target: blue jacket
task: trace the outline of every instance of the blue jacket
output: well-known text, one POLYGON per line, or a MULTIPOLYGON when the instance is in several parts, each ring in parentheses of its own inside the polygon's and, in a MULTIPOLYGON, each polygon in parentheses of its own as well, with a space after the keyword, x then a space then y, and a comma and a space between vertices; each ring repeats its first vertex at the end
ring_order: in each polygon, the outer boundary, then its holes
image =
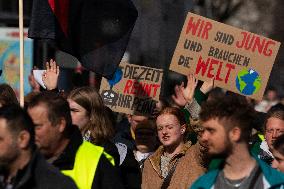
MULTIPOLYGON (((272 168, 267 164, 261 160, 255 157, 257 163, 260 167, 261 171, 262 169, 263 177, 264 189, 283 189, 284 187, 284 174, 272 168)), ((212 189, 214 188, 214 184, 221 169, 216 169, 211 171, 210 171, 197 179, 193 184, 190 189, 212 189)))

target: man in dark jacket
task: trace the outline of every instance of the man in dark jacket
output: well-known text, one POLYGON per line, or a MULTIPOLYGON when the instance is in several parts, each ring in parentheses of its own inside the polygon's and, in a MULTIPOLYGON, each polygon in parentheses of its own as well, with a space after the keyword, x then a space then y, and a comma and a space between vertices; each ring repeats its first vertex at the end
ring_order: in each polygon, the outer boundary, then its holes
POLYGON ((34 129, 32 121, 28 114, 17 105, 11 105, 0 108, 0 180, 0 189, 28 189, 42 189, 46 188, 59 189, 75 189, 77 188, 72 179, 63 175, 55 168, 46 162, 43 156, 36 149, 34 141, 34 129))
POLYGON ((62 173, 71 177, 75 182, 79 188, 90 189, 94 189, 101 188, 106 189, 119 188, 123 188, 120 178, 116 169, 108 160, 105 156, 103 148, 92 144, 83 140, 80 132, 78 128, 72 124, 69 105, 66 99, 51 91, 47 91, 33 97, 33 98, 28 106, 28 111, 35 125, 35 130, 36 136, 35 140, 38 147, 48 161, 61 170, 62 173))

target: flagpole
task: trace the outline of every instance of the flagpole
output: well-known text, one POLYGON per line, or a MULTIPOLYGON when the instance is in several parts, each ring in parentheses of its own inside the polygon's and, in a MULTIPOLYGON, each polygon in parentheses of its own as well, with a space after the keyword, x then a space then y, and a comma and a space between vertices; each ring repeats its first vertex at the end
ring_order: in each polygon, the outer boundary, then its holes
POLYGON ((24 107, 24 39, 23 22, 23 0, 19 0, 19 28, 20 46, 20 103, 21 107, 24 107))

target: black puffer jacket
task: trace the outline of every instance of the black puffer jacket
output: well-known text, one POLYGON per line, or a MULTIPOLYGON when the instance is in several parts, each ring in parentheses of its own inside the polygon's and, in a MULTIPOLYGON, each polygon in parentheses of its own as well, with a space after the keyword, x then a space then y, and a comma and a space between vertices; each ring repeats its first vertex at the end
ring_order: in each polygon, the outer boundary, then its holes
MULTIPOLYGON (((24 169, 18 171, 17 175, 16 176, 13 180, 12 185, 13 185, 12 189, 77 189, 76 185, 75 184, 72 179, 60 173, 58 169, 47 163, 43 156, 36 150, 35 150, 30 161, 24 169)), ((5 186, 5 185, 2 181, 0 184, 0 189, 7 189, 10 187, 5 186)))

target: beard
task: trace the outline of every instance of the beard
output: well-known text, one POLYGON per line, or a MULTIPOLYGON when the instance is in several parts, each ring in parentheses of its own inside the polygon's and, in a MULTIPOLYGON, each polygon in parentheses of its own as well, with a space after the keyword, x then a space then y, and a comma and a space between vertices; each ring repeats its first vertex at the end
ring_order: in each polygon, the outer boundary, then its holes
POLYGON ((8 172, 8 164, 0 163, 0 175, 6 175, 8 172))
POLYGON ((10 167, 13 163, 14 162, 18 159, 20 155, 20 151, 15 141, 14 143, 10 145, 9 149, 6 153, 6 154, 1 157, 0 158, 0 174, 2 175, 6 173, 7 173, 7 172, 10 168, 10 167))
POLYGON ((208 152, 208 157, 211 159, 226 159, 231 153, 232 155, 233 146, 232 142, 230 142, 229 138, 227 138, 224 143, 225 145, 222 151, 210 153, 208 150, 207 154, 208 152))

